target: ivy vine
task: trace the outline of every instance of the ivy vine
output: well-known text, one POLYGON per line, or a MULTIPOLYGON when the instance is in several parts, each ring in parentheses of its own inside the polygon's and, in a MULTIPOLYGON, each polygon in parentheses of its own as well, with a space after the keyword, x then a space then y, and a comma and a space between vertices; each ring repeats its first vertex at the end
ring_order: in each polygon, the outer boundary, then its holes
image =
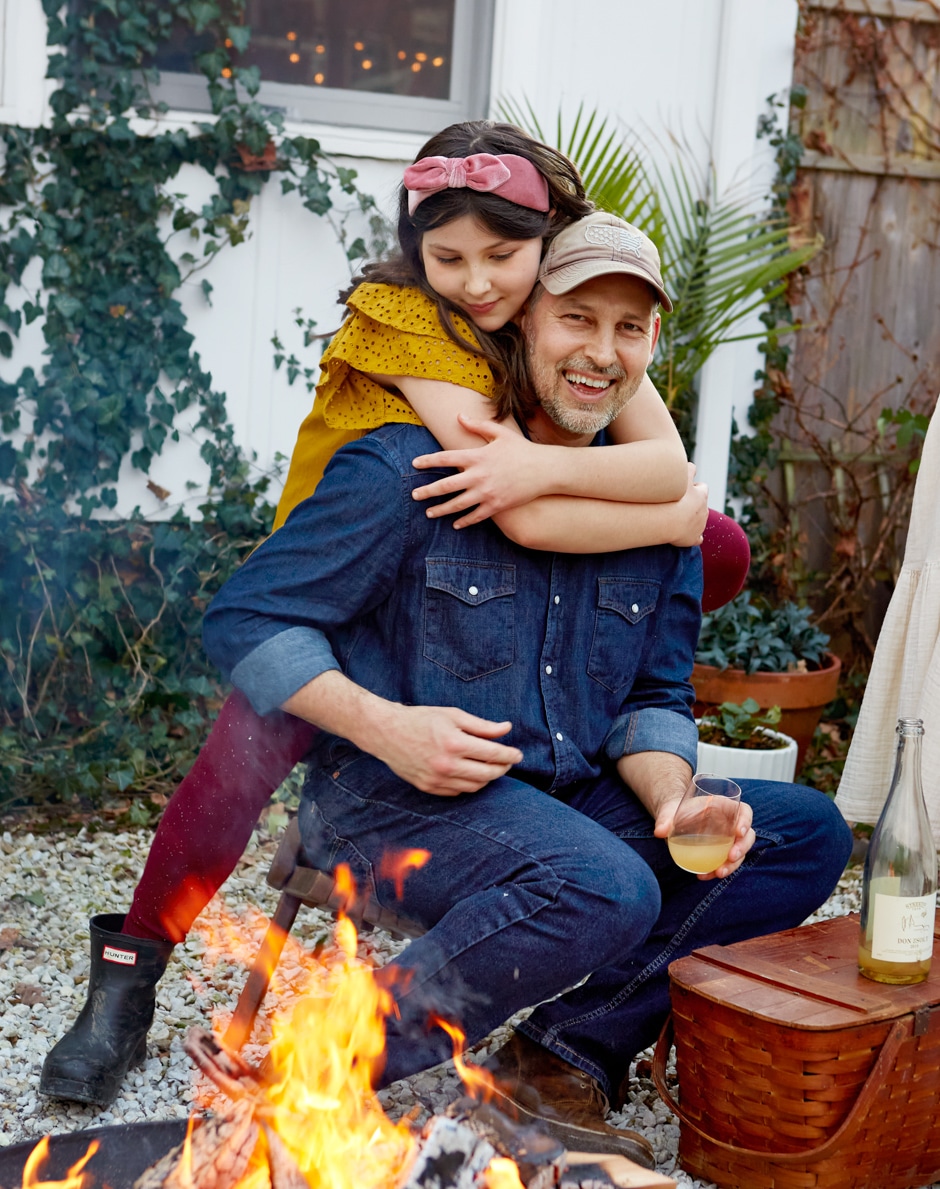
MULTIPOLYGON (((258 103, 259 71, 237 64, 251 34, 243 22, 243 0, 43 0, 51 49, 49 75, 57 84, 48 128, 0 127, 0 388, 0 806, 44 799, 97 801, 111 790, 168 793, 191 762, 221 696, 199 645, 199 622, 210 596, 271 525, 266 479, 250 482, 249 461, 235 443, 223 395, 202 366, 177 295, 180 286, 223 250, 246 239, 251 202, 274 177, 315 216, 333 214, 337 191, 355 208, 374 215, 374 202, 357 190, 354 171, 335 168, 312 138, 286 135, 281 116, 258 103), (208 496, 196 521, 179 512, 166 522, 109 520, 122 464, 146 473, 167 442, 179 441, 178 418, 190 410, 210 474, 208 496), (196 59, 208 87, 213 114, 187 130, 156 121, 167 107, 152 97, 158 73, 149 63, 180 26, 201 37, 207 47, 196 59), (42 325, 43 365, 14 371, 17 339, 32 322, 42 325), (211 197, 193 206, 175 182, 184 166, 197 166, 213 181, 211 197)), ((346 248, 351 260, 366 251, 360 239, 346 248)))

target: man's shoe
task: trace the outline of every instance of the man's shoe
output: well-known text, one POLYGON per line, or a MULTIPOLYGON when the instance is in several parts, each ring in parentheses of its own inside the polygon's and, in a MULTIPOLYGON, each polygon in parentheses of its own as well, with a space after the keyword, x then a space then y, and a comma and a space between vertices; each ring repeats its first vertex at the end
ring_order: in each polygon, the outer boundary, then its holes
POLYGON ((652 1145, 637 1132, 611 1127, 605 1120, 609 1107, 608 1100, 595 1079, 521 1034, 515 1032, 511 1039, 484 1063, 495 1079, 496 1104, 513 1117, 529 1123, 539 1124, 572 1151, 596 1152, 621 1155, 648 1169, 655 1166, 652 1145))
POLYGON ((87 999, 74 1025, 45 1057, 40 1080, 40 1092, 50 1097, 105 1106, 115 1098, 127 1070, 146 1056, 146 1035, 153 1020, 157 983, 166 969, 174 944, 142 939, 120 933, 125 917, 120 914, 101 914, 90 919, 91 965, 87 999))

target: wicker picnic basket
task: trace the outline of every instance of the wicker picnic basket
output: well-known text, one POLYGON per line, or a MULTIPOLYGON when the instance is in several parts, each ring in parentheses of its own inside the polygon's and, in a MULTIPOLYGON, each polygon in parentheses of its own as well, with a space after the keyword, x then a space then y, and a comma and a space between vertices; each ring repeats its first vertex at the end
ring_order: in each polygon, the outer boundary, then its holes
POLYGON ((940 1178, 940 952, 936 935, 931 975, 925 983, 906 987, 884 986, 857 974, 858 916, 853 915, 732 945, 706 947, 670 965, 672 1015, 657 1044, 653 1075, 659 1092, 680 1118, 679 1162, 691 1174, 730 1189, 917 1189, 940 1178), (666 1058, 674 1035, 680 1100, 676 1103, 666 1079, 666 1058))

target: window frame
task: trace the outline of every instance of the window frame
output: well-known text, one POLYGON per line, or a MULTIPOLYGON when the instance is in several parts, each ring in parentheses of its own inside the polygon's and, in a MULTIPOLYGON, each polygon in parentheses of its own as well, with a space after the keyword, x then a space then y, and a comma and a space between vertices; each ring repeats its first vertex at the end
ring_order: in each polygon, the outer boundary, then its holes
MULTIPOLYGON (((257 100, 268 108, 281 112, 288 121, 403 132, 432 133, 456 121, 485 117, 488 107, 493 40, 495 0, 455 0, 454 23, 454 49, 451 79, 451 99, 443 100, 277 82, 262 80, 257 100)), ((161 72, 159 83, 150 89, 154 100, 165 102, 171 110, 202 113, 211 111, 206 78, 199 74, 161 72)))

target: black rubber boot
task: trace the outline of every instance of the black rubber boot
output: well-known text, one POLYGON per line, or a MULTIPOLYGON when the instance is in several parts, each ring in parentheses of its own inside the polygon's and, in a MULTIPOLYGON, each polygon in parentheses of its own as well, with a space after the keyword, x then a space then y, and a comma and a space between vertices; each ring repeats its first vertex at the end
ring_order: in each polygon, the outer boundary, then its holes
POLYGON ((88 997, 74 1025, 46 1056, 41 1075, 40 1092, 51 1097, 105 1106, 115 1099, 127 1070, 146 1056, 146 1037, 154 1016, 156 985, 165 970, 174 947, 172 943, 141 939, 120 933, 124 920, 124 914, 99 914, 90 920, 91 962, 88 997))

